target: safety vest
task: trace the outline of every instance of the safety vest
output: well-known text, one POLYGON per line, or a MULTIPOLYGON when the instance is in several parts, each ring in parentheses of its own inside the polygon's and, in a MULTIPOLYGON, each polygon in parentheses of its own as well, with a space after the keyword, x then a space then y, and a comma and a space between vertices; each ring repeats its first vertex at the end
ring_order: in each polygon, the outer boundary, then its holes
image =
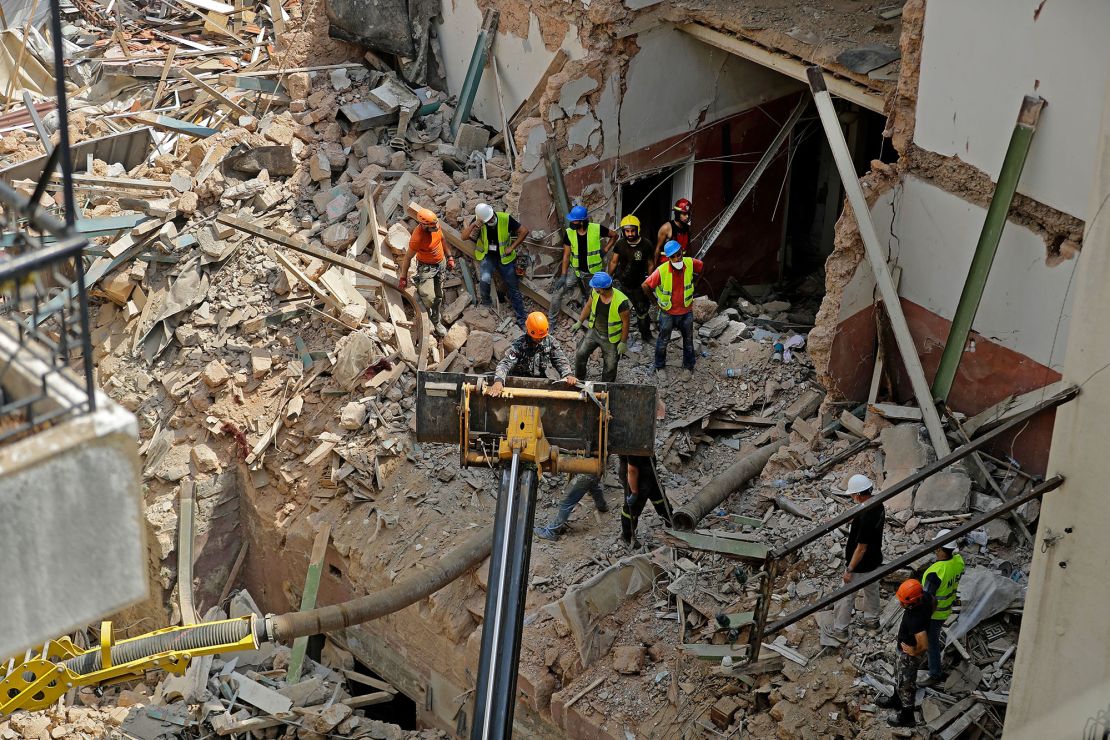
MULTIPOLYGON (((628 297, 619 290, 613 289, 613 294, 609 304, 608 337, 611 343, 616 344, 620 342, 623 331, 623 324, 620 318, 620 310, 622 305, 628 301, 628 297)), ((593 291, 590 314, 587 326, 593 329, 599 297, 599 292, 593 291)))
MULTIPOLYGON (((509 264, 516 259, 516 250, 506 251, 512 246, 512 242, 509 231, 509 214, 504 212, 496 212, 497 240, 502 264, 509 264)), ((474 254, 476 260, 481 261, 485 259, 489 246, 488 235, 490 227, 486 223, 480 230, 474 254)))
POLYGON ((940 581, 936 594, 936 608, 931 617, 934 621, 947 619, 951 612, 957 593, 959 581, 964 571, 965 564, 963 559, 958 553, 954 553, 950 559, 937 561, 925 571, 922 577, 922 583, 924 583, 929 574, 935 574, 940 581))
MULTIPOLYGON (((659 307, 665 311, 670 310, 672 306, 672 269, 668 261, 658 268, 660 275, 660 284, 655 291, 659 307)), ((693 300, 693 259, 684 257, 683 277, 684 281, 684 306, 689 307, 693 300)))
MULTIPOLYGON (((586 240, 588 277, 602 270, 601 240, 600 233, 600 224, 590 222, 587 226, 586 240)), ((572 249, 572 263, 577 277, 583 277, 583 273, 579 269, 579 251, 581 247, 577 231, 573 228, 567 228, 566 230, 572 249)))

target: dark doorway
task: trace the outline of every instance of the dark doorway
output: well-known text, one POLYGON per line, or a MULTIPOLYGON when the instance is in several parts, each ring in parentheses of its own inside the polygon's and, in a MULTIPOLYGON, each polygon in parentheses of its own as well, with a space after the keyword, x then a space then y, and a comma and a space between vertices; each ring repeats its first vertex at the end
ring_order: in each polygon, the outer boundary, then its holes
MULTIPOLYGON (((367 718, 389 723, 399 726, 403 730, 417 730, 417 715, 415 702, 407 696, 398 692, 391 701, 362 708, 367 718)), ((349 685, 353 694, 359 696, 375 692, 379 689, 350 681, 349 685)), ((384 680, 370 668, 356 660, 355 665, 355 671, 375 679, 384 680)))
POLYGON ((675 198, 673 196, 676 180, 682 177, 685 165, 678 165, 644 176, 621 185, 621 212, 617 221, 628 215, 633 215, 641 220, 641 235, 654 246, 659 228, 669 219, 675 198))

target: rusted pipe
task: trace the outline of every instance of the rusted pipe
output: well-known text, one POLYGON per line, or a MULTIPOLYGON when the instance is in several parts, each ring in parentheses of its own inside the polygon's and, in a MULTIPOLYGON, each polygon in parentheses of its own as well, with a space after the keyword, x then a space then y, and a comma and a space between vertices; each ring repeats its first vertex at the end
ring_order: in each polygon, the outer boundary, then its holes
POLYGON ((736 462, 725 471, 711 480, 693 499, 674 511, 673 522, 676 529, 688 531, 693 530, 697 523, 742 485, 760 474, 773 454, 788 441, 785 437, 779 440, 770 442, 736 462))
POLYGON ((335 631, 377 619, 400 610, 421 600, 441 589, 481 563, 492 552, 493 526, 478 531, 428 569, 409 576, 380 591, 342 603, 318 608, 309 611, 288 613, 267 618, 266 637, 272 641, 287 642, 297 637, 307 636, 335 631))

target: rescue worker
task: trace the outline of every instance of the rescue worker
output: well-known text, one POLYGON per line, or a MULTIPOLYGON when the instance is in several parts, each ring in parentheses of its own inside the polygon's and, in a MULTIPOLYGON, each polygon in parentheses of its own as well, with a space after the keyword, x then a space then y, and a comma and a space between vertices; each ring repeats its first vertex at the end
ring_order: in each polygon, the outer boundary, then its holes
POLYGON ((666 354, 672 331, 677 328, 682 336, 683 346, 682 364, 692 374, 696 359, 693 341, 693 315, 691 310, 695 280, 700 274, 704 264, 699 260, 681 256, 681 245, 672 239, 664 247, 664 254, 668 260, 659 265, 642 284, 642 289, 647 296, 654 292, 660 310, 659 321, 659 333, 656 339, 654 365, 656 374, 665 380, 666 354))
POLYGON ((589 285, 593 290, 590 300, 584 304, 578 320, 572 327, 573 332, 584 326, 587 330, 578 347, 575 359, 575 373, 577 377, 585 377, 589 358, 599 347, 602 352, 603 363, 602 382, 615 382, 619 359, 626 352, 630 323, 630 303, 626 295, 613 287, 613 278, 607 272, 598 272, 591 279, 589 285))
MULTIPOLYGON (((946 621, 951 614, 956 599, 959 582, 965 568, 964 560, 957 550, 957 542, 953 541, 936 547, 935 554, 937 561, 925 570, 922 576, 922 581, 925 592, 934 598, 936 604, 929 623, 928 638, 928 677, 924 685, 931 686, 944 680, 946 676, 942 669, 941 660, 942 647, 941 632, 946 621)), ((934 540, 940 540, 950 534, 950 529, 942 529, 934 540)))
POLYGON ((494 383, 486 389, 487 395, 500 396, 506 380, 509 375, 539 378, 545 377, 547 366, 553 366, 560 377, 570 386, 577 386, 577 379, 572 373, 571 365, 563 351, 549 334, 549 322, 542 312, 532 312, 526 319, 525 332, 512 343, 496 367, 494 375, 494 383))
POLYGON ((615 247, 610 258, 608 271, 614 278, 619 289, 627 295, 632 304, 641 337, 645 343, 653 340, 649 312, 651 303, 642 291, 636 289, 654 270, 655 262, 650 244, 642 238, 640 221, 636 216, 628 215, 621 220, 620 225, 622 235, 615 247))
POLYGON ((897 714, 888 719, 888 724, 895 727, 912 727, 916 725, 915 708, 917 685, 917 673, 922 655, 928 651, 928 625, 934 605, 933 599, 924 591, 920 581, 910 578, 900 585, 896 594, 903 611, 897 637, 896 662, 896 690, 893 696, 880 698, 875 702, 879 707, 898 710, 897 714))
POLYGON ((656 249, 654 255, 656 263, 661 262, 661 253, 666 243, 672 240, 678 242, 681 248, 681 253, 683 257, 689 256, 689 246, 692 202, 686 198, 680 198, 673 206, 673 217, 661 226, 658 232, 656 249))
POLYGON ((638 521, 647 501, 651 502, 656 512, 668 528, 672 527, 672 509, 656 473, 654 457, 648 456, 621 456, 619 468, 621 482, 624 488, 625 497, 621 520, 621 541, 631 549, 639 549, 641 544, 636 536, 638 521))
POLYGON ((575 286, 579 288, 584 299, 591 294, 588 283, 593 275, 604 270, 604 255, 613 247, 618 235, 606 227, 588 220, 588 210, 583 206, 579 205, 572 208, 567 217, 568 225, 563 234, 563 257, 553 292, 548 316, 552 322, 559 313, 564 294, 575 286), (603 247, 602 239, 606 240, 603 247))
MULTIPOLYGON (((881 504, 857 514, 851 521, 845 552, 846 568, 841 579, 846 584, 866 577, 883 563, 882 540, 885 523, 885 507, 881 504)), ((846 642, 855 604, 855 594, 851 594, 837 602, 834 608, 834 622, 831 636, 840 643, 846 642)), ((863 588, 864 626, 870 629, 878 628, 880 609, 879 582, 876 581, 863 588)), ((874 484, 867 476, 856 474, 849 479, 847 491, 856 505, 864 504, 871 500, 874 484)))
POLYGON ((422 207, 417 214, 418 227, 411 234, 408 249, 402 259, 398 272, 400 289, 404 292, 408 283, 408 271, 414 255, 417 261, 417 271, 413 279, 418 299, 428 310, 430 319, 436 334, 441 337, 446 334, 446 329, 441 322, 440 311, 443 298, 443 279, 446 270, 455 268, 455 261, 438 225, 438 219, 435 213, 422 207))
POLYGON ((603 513, 608 511, 608 506, 604 498, 601 480, 600 476, 589 474, 576 474, 569 482, 555 518, 549 525, 533 527, 535 535, 543 539, 555 541, 564 533, 572 511, 588 491, 591 495, 598 511, 603 513))
POLYGON ((519 277, 516 270, 518 249, 530 232, 507 212, 495 211, 489 204, 479 203, 475 209, 476 219, 463 230, 462 235, 463 240, 475 240, 474 257, 479 266, 480 298, 481 306, 492 306, 491 291, 494 273, 500 275, 507 289, 518 326, 524 329, 526 313, 519 285, 519 277))

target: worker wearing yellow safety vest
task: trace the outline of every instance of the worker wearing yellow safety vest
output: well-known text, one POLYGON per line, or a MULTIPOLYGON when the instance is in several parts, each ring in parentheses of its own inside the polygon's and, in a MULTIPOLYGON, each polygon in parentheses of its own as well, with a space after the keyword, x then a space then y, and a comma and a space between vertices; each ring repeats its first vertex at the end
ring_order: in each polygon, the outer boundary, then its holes
POLYGON ((585 299, 591 295, 589 282, 593 275, 604 270, 605 255, 611 250, 618 237, 618 232, 602 225, 588 220, 588 211, 583 205, 573 207, 567 217, 568 226, 562 234, 563 255, 560 269, 552 293, 552 298, 548 314, 549 320, 553 322, 561 307, 564 294, 576 285, 585 299))
POLYGON ((666 259, 642 284, 643 291, 649 295, 654 294, 660 308, 659 331, 656 341, 654 364, 656 374, 665 382, 666 354, 672 331, 678 328, 683 340, 683 365, 688 371, 693 372, 696 358, 693 343, 693 315, 691 309, 696 279, 704 267, 700 260, 682 256, 680 243, 672 240, 665 244, 663 252, 666 259))
POLYGON ((577 349, 575 373, 578 378, 585 378, 588 360, 596 349, 602 349, 603 365, 602 382, 615 382, 619 358, 626 352, 630 324, 631 304, 627 296, 613 287, 613 279, 607 272, 599 271, 591 279, 589 284, 593 291, 590 299, 583 307, 578 321, 571 328, 575 331, 583 327, 587 330, 577 349))
MULTIPOLYGON (((928 669, 929 675, 925 685, 932 685, 944 680, 946 676, 942 669, 941 660, 942 654, 941 631, 946 621, 951 614, 956 600, 959 582, 965 568, 964 560, 957 550, 957 542, 953 541, 939 546, 935 550, 936 562, 926 569, 922 575, 922 581, 925 591, 934 597, 936 603, 930 620, 928 636, 928 669)), ((935 540, 942 540, 950 533, 950 529, 943 529, 936 536, 935 540)))
POLYGON ((481 306, 492 306, 491 290, 494 272, 500 275, 508 292, 518 325, 523 329, 525 324, 526 312, 519 285, 519 276, 517 269, 518 249, 530 232, 507 212, 495 212, 491 205, 480 203, 475 208, 476 219, 463 230, 462 239, 475 241, 474 257, 479 266, 479 284, 481 306))

